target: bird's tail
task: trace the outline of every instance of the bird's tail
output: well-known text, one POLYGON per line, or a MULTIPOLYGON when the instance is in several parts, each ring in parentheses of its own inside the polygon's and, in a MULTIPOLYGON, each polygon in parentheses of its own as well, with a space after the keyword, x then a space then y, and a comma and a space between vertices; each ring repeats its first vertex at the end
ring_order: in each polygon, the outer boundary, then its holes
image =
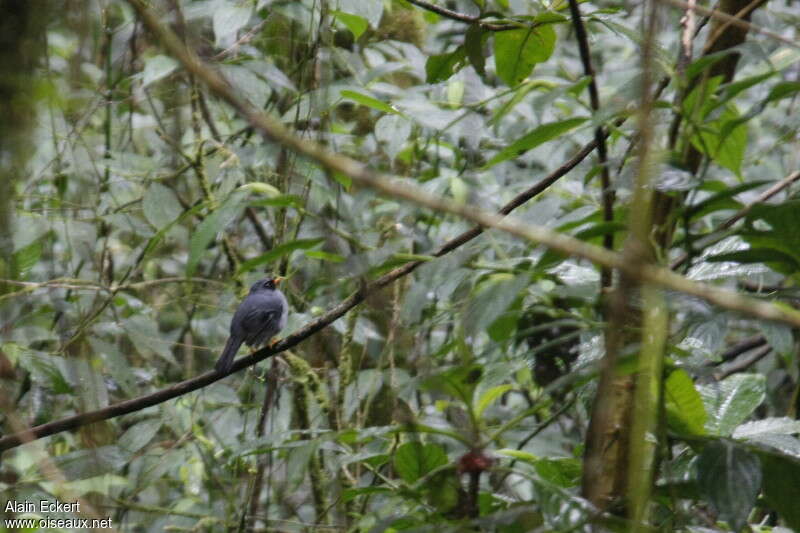
POLYGON ((215 365, 215 367, 218 372, 225 373, 229 372, 234 362, 234 358, 240 347, 243 341, 239 338, 237 336, 231 335, 228 339, 222 354, 215 365))

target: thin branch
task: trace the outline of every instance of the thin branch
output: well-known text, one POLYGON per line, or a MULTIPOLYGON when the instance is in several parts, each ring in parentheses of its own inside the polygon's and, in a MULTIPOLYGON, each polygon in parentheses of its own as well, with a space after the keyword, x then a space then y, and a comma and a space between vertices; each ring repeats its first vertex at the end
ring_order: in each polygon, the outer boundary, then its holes
POLYGON ((517 29, 524 26, 517 24, 496 24, 485 22, 479 17, 468 15, 454 11, 448 9, 423 0, 407 0, 411 4, 449 19, 470 24, 477 24, 484 29, 492 31, 503 31, 517 29))
POLYGON ((706 364, 709 366, 714 366, 731 361, 744 353, 756 348, 762 347, 767 344, 766 338, 762 335, 753 335, 738 342, 723 352, 720 357, 720 361, 710 361, 706 364))
POLYGON ((759 350, 737 362, 731 364, 714 375, 715 379, 719 381, 723 380, 731 375, 735 373, 744 371, 762 359, 772 351, 772 346, 766 345, 759 350))
MULTIPOLYGON (((569 0, 570 12, 578 43, 581 60, 584 68, 584 74, 590 78, 588 89, 590 97, 590 102, 593 113, 597 115, 600 107, 599 96, 593 67, 591 61, 591 57, 586 30, 581 17, 578 0, 569 0)), ((614 214, 615 193, 611 186, 607 157, 607 149, 605 141, 606 136, 602 125, 598 125, 594 132, 599 162, 601 169, 601 181, 603 204, 603 217, 605 222, 613 222, 614 214)), ((605 266, 601 271, 601 287, 610 287, 612 283, 612 271, 605 266)), ((603 244, 606 249, 613 250, 614 246, 614 232, 607 232, 603 239, 603 244)))

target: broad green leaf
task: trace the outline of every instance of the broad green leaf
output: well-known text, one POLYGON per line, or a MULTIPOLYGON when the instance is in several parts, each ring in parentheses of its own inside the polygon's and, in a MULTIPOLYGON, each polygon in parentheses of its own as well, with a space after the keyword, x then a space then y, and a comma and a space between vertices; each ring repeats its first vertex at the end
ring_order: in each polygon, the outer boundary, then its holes
POLYGON ((350 488, 343 491, 342 498, 344 502, 349 502, 363 495, 382 494, 390 494, 394 492, 393 490, 385 486, 374 486, 372 487, 368 487, 350 488))
POLYGON ((268 252, 257 257, 244 262, 239 266, 239 273, 245 273, 263 264, 271 262, 296 250, 306 250, 324 242, 325 238, 316 238, 312 239, 300 239, 281 244, 275 247, 268 252))
POLYGON ((178 365, 172 353, 172 343, 169 338, 159 332, 159 327, 155 320, 142 314, 138 314, 127 317, 123 322, 123 326, 133 344, 138 352, 144 357, 148 357, 151 353, 155 353, 165 360, 174 365, 178 365))
POLYGON ((426 82, 431 84, 440 82, 448 79, 465 65, 466 52, 464 46, 459 46, 456 50, 450 53, 431 55, 427 59, 425 68, 426 72, 426 82))
POLYGON ((178 67, 178 62, 170 57, 163 55, 159 55, 146 59, 142 76, 142 89, 153 83, 165 77, 174 71, 178 67))
POLYGON ((172 190, 157 182, 152 182, 144 195, 142 202, 144 215, 147 220, 154 228, 159 229, 164 227, 170 224, 179 217, 183 209, 172 190))
POLYGON ((779 355, 785 358, 791 358, 795 352, 795 343, 792 328, 784 324, 764 321, 759 321, 759 328, 769 344, 779 355))
POLYGON ((768 103, 792 96, 796 93, 800 91, 800 81, 793 81, 789 82, 781 82, 776 84, 770 91, 766 101, 768 103))
POLYGON ((795 258, 781 251, 772 249, 752 248, 748 249, 718 254, 704 258, 708 262, 734 262, 742 264, 759 264, 763 263, 768 265, 774 269, 783 272, 797 270, 798 264, 795 258))
POLYGON ((344 257, 340 255, 321 251, 313 250, 308 250, 304 252, 305 256, 310 258, 315 259, 337 263, 341 263, 345 261, 344 257))
POLYGON ((800 263, 800 232, 796 231, 800 224, 800 200, 791 200, 778 204, 757 204, 752 207, 747 217, 747 229, 740 231, 740 235, 754 248, 775 250, 791 256, 796 263, 800 263), (755 229, 759 227, 764 227, 762 223, 766 223, 766 229, 755 229))
POLYGON ((504 313, 530 282, 530 277, 524 274, 516 277, 505 274, 494 275, 494 276, 479 286, 476 293, 468 302, 463 319, 463 325, 465 332, 473 335, 486 329, 504 313))
POLYGON ((353 14, 363 18, 369 22, 373 27, 378 27, 383 14, 384 8, 383 2, 358 0, 337 0, 336 5, 340 11, 353 14))
POLYGON ((400 112, 396 110, 390 105, 373 97, 349 90, 342 90, 340 93, 341 97, 345 99, 351 100, 362 105, 387 113, 391 113, 400 114, 400 112))
POLYGON ((423 444, 418 442, 407 442, 399 447, 395 453, 393 464, 395 470, 400 477, 408 483, 413 483, 433 470, 448 463, 447 455, 444 450, 440 445, 431 443, 427 444, 423 444))
POLYGON ((218 3, 212 17, 212 22, 216 46, 228 46, 233 43, 239 30, 245 26, 250 19, 253 9, 251 2, 233 1, 225 1, 227 2, 218 3))
POLYGON ((490 388, 481 395, 475 403, 474 409, 476 417, 480 417, 487 408, 504 394, 513 388, 513 385, 509 384, 503 384, 490 388))
POLYGON ((494 44, 495 62, 498 76, 509 86, 515 86, 529 76, 536 64, 547 60, 555 49, 556 34, 551 24, 544 24, 533 28, 525 28, 494 33, 494 44))
POLYGON ((495 451, 496 454, 501 455, 508 456, 531 464, 535 464, 540 458, 532 453, 521 450, 511 449, 500 449, 495 451))
POLYGON ((109 445, 95 448, 90 448, 74 451, 51 459, 62 475, 69 481, 79 480, 119 472, 128 460, 129 454, 125 452, 118 446, 109 445))
POLYGON ((766 391, 765 376, 757 374, 735 374, 719 382, 698 387, 707 414, 706 429, 711 435, 727 436, 731 435, 735 428, 745 420, 761 403, 765 397, 766 391))
POLYGON ((483 49, 484 38, 488 33, 478 24, 473 24, 466 30, 464 46, 465 51, 470 63, 479 75, 485 76, 485 59, 483 49))
POLYGON ((692 435, 704 435, 707 416, 701 397, 688 373, 681 368, 672 372, 665 382, 664 393, 666 416, 670 427, 678 433, 692 435))
POLYGON ((741 120, 738 112, 732 104, 727 104, 722 114, 718 119, 701 125, 691 138, 692 144, 700 151, 710 157, 721 166, 730 170, 740 176, 742 163, 747 144, 747 124, 741 120))
POLYGON ((733 438, 740 439, 749 439, 765 435, 790 435, 800 433, 800 420, 796 420, 786 417, 771 417, 765 419, 747 422, 737 427, 733 433, 733 438))
POLYGON ((790 458, 782 457, 776 454, 762 454, 764 496, 769 506, 776 511, 789 527, 796 531, 800 531, 800 487, 800 462, 790 458))
POLYGON ((223 64, 219 66, 222 73, 229 83, 233 86, 255 106, 261 108, 265 105, 272 93, 272 88, 268 82, 260 75, 243 65, 233 65, 223 64))
MULTIPOLYGON (((627 224, 620 222, 605 222, 601 221, 593 224, 588 228, 581 231, 575 234, 575 238, 585 241, 590 241, 604 236, 608 234, 614 234, 628 230, 627 224)), ((542 255, 537 264, 537 269, 543 270, 552 267, 557 263, 567 258, 568 256, 560 252, 555 251, 551 249, 547 249, 542 255)), ((562 227, 563 232, 566 228, 562 227)))
POLYGON ((744 183, 730 188, 727 184, 722 184, 721 190, 699 202, 685 209, 687 216, 693 219, 699 218, 710 213, 725 209, 734 210, 741 208, 741 203, 733 200, 733 197, 741 193, 761 186, 770 182, 762 180, 744 183))
POLYGON ((188 276, 192 276, 201 258, 208 246, 215 238, 218 233, 226 228, 240 213, 243 208, 244 199, 248 196, 245 192, 236 191, 230 195, 220 207, 214 211, 201 222, 190 238, 189 253, 186 270, 188 276))
POLYGON ((485 170, 501 162, 518 157, 527 151, 555 138, 573 129, 587 120, 585 117, 567 119, 562 121, 545 124, 536 128, 496 154, 481 170, 485 170))
POLYGON ((425 380, 423 385, 426 390, 437 390, 449 395, 460 400, 467 405, 471 405, 475 389, 477 385, 483 377, 483 371, 481 366, 477 365, 470 365, 466 366, 459 366, 448 369, 425 380))
POLYGON ((580 482, 582 470, 581 460, 574 458, 569 458, 547 459, 543 458, 536 461, 534 467, 538 475, 543 479, 557 486, 564 488, 569 488, 578 486, 580 482))
POLYGON ((761 488, 762 474, 759 458, 740 447, 726 441, 710 442, 702 451, 697 461, 698 485, 705 499, 712 504, 723 520, 727 521, 733 531, 739 531, 745 524, 761 488))
POLYGON ((38 263, 41 257, 43 248, 41 240, 37 240, 24 247, 15 251, 13 255, 14 259, 14 265, 16 268, 16 276, 22 276, 38 263))
POLYGON ((356 40, 365 32, 369 25, 368 21, 364 18, 360 16, 338 10, 332 10, 331 13, 348 28, 356 40))
POLYGON ((287 464, 287 475, 286 480, 288 487, 292 490, 296 490, 305 479, 309 463, 319 447, 319 440, 311 440, 302 445, 292 448, 289 452, 287 464))
POLYGON ((162 426, 163 422, 160 418, 151 418, 137 423, 126 430, 117 440, 118 446, 127 453, 132 454, 137 452, 146 446, 162 426))

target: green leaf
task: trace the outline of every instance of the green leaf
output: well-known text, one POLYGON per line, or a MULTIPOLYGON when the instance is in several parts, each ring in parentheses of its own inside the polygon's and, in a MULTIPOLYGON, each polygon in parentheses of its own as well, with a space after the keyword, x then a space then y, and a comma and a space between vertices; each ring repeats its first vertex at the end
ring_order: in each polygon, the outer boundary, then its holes
MULTIPOLYGON (((627 224, 620 222, 605 222, 601 221, 593 224, 588 228, 581 231, 575 234, 575 238, 585 241, 590 241, 609 234, 627 231, 627 224)), ((547 269, 568 257, 566 254, 549 249, 547 249, 542 255, 537 264, 537 270, 547 269)), ((561 232, 567 228, 562 227, 561 232)))
POLYGON ((530 464, 535 464, 539 459, 539 457, 529 452, 513 449, 500 449, 495 451, 496 454, 508 456, 513 458, 519 460, 526 462, 530 464))
POLYGON ((428 57, 425 68, 426 72, 426 82, 432 84, 447 80, 455 73, 463 67, 466 56, 466 52, 464 46, 459 46, 454 52, 442 54, 432 55, 428 57))
POLYGON ((722 184, 721 190, 686 209, 685 215, 692 219, 696 219, 716 211, 725 209, 736 210, 741 208, 741 203, 731 199, 736 195, 761 186, 771 182, 766 180, 760 180, 758 181, 748 182, 730 188, 727 184, 722 184))
POLYGON ((331 13, 348 28, 356 40, 365 32, 369 25, 368 21, 363 17, 338 10, 332 10, 331 13))
POLYGON ((800 433, 800 420, 795 420, 788 417, 771 417, 765 419, 748 422, 737 427, 733 433, 733 438, 738 439, 751 439, 767 435, 790 435, 800 433))
POLYGON ((447 455, 444 450, 440 445, 431 443, 427 444, 423 444, 418 442, 407 442, 399 447, 396 452, 394 458, 393 465, 396 472, 402 479, 408 483, 413 483, 433 470, 448 463, 447 455))
POLYGON ((311 239, 300 239, 281 244, 275 247, 268 252, 257 257, 244 262, 239 266, 239 273, 245 273, 263 264, 271 262, 296 250, 306 250, 324 242, 325 238, 315 238, 311 239))
POLYGON ((691 138, 692 144, 700 151, 710 157, 721 166, 730 170, 737 175, 741 175, 741 167, 747 143, 747 124, 740 117, 739 113, 732 104, 727 104, 719 119, 703 124, 691 138))
POLYGON ((305 479, 308 466, 312 458, 319 448, 319 440, 311 440, 304 444, 290 449, 287 463, 287 477, 286 481, 288 486, 291 490, 296 490, 305 479))
POLYGON ((146 446, 155 435, 161 427, 163 422, 160 418, 150 418, 134 425, 127 429, 117 440, 118 446, 127 453, 132 454, 139 451, 146 446))
POLYGON ((304 252, 305 256, 310 258, 315 259, 337 263, 341 263, 345 261, 344 257, 340 255, 321 251, 313 250, 308 250, 304 252))
POLYGON ((788 81, 786 82, 780 82, 773 86, 769 93, 768 97, 766 99, 766 103, 772 102, 792 96, 800 90, 800 81, 788 81))
POLYGON ((781 271, 792 270, 797 270, 797 261, 791 256, 778 250, 770 249, 751 248, 749 249, 717 254, 706 258, 707 262, 734 262, 742 264, 758 264, 762 263, 770 265, 777 270, 781 271))
POLYGON ((740 235, 750 244, 752 248, 765 249, 769 248, 791 256, 797 264, 800 264, 800 232, 796 231, 800 224, 800 200, 792 200, 777 204, 757 204, 752 207, 746 219, 748 229, 740 231, 740 235), (756 229, 756 221, 760 221, 759 225, 766 223, 768 230, 756 229))
POLYGON ((793 333, 793 328, 786 325, 773 322, 759 321, 759 328, 770 346, 781 356, 788 359, 789 363, 792 364, 792 359, 795 352, 795 345, 793 333))
POLYGON ((484 38, 488 33, 478 24, 472 24, 467 30, 465 36, 464 48, 471 65, 480 76, 485 76, 485 59, 483 49, 484 38))
POLYGON ((765 397, 766 391, 765 376, 757 374, 735 374, 720 382, 709 385, 698 387, 701 396, 708 416, 706 423, 706 429, 710 434, 722 436, 729 436, 737 426, 743 422, 761 403, 765 397))
POLYGON ((509 384, 503 384, 490 388, 481 395, 475 403, 474 409, 476 417, 480 417, 485 410, 487 408, 504 394, 513 388, 513 385, 509 384))
POLYGON ((795 460, 774 454, 761 454, 763 473, 764 496, 767 502, 794 531, 800 531, 800 487, 800 464, 795 460))
POLYGON ((183 209, 172 190, 158 182, 152 182, 143 196, 142 204, 144 215, 147 220, 154 228, 159 229, 171 224, 175 219, 179 217, 183 209))
POLYGON ((582 472, 581 460, 574 458, 560 458, 558 459, 540 459, 535 462, 534 466, 539 477, 559 487, 568 488, 579 486, 582 472))
POLYGON ((670 374, 665 383, 665 406, 667 421, 671 429, 681 434, 696 435, 704 435, 707 416, 701 397, 688 373, 682 369, 677 369, 670 374))
POLYGON ((342 90, 339 95, 345 99, 353 101, 360 104, 383 112, 389 113, 402 114, 396 110, 390 105, 373 97, 349 90, 342 90))
POLYGON ((482 366, 476 365, 467 365, 451 368, 439 374, 432 376, 424 381, 423 387, 428 390, 437 390, 446 394, 454 398, 460 399, 465 405, 471 405, 475 388, 482 378, 483 374, 482 366))
POLYGON ((71 481, 85 479, 112 473, 117 473, 126 463, 129 455, 117 446, 108 445, 95 448, 82 449, 59 456, 52 459, 55 466, 67 480, 71 481))
POLYGON ((31 243, 15 251, 13 255, 16 269, 16 273, 19 277, 23 275, 40 261, 42 253, 42 240, 36 240, 31 243))
POLYGON ((587 120, 587 118, 582 117, 568 119, 561 121, 545 124, 536 128, 496 154, 481 170, 485 170, 501 162, 518 157, 527 151, 555 138, 573 129, 587 120))
POLYGON ((530 282, 530 277, 525 274, 515 277, 508 274, 499 274, 493 276, 478 287, 477 293, 468 302, 463 319, 463 327, 466 332, 475 333, 485 330, 505 312, 530 282))
POLYGON ((202 256, 205 252, 209 244, 215 239, 216 235, 235 219, 240 213, 243 208, 244 199, 247 197, 247 193, 238 191, 231 194, 222 205, 208 216, 200 223, 190 239, 189 250, 189 256, 186 269, 187 276, 192 276, 202 256))
POLYGON ((555 49, 556 34, 551 24, 544 24, 536 27, 498 32, 494 32, 494 44, 495 62, 498 76, 509 86, 515 86, 521 82, 530 75, 535 65, 548 59, 555 49))
POLYGON ((704 497, 716 510, 722 519, 727 521, 733 531, 739 531, 745 524, 761 488, 762 474, 760 461, 757 456, 729 442, 721 441, 708 444, 701 453, 697 462, 699 488, 704 497))
POLYGON ((142 89, 155 82, 167 76, 177 68, 178 62, 170 57, 163 55, 157 55, 146 59, 142 75, 142 89))

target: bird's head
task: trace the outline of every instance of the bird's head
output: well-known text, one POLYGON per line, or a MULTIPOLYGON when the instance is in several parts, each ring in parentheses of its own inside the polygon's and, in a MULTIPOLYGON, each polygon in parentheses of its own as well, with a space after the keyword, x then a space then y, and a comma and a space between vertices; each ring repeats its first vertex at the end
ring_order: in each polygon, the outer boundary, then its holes
POLYGON ((284 280, 285 278, 279 276, 273 277, 269 276, 254 283, 251 287, 250 292, 254 292, 263 290, 267 290, 271 291, 276 289, 280 282, 284 280))

